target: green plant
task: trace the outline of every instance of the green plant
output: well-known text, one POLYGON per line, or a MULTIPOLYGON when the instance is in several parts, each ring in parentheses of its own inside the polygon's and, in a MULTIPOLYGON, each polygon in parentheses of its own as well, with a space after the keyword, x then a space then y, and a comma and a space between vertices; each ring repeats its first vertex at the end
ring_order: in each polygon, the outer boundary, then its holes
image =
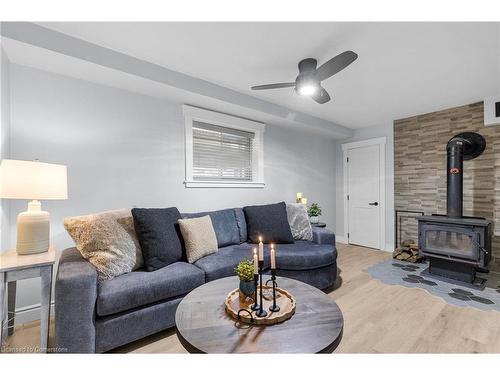
POLYGON ((247 259, 243 259, 245 260, 240 261, 236 268, 235 267, 235 272, 239 277, 241 281, 250 282, 248 281, 253 281, 254 277, 254 267, 253 262, 247 259))
POLYGON ((319 216, 323 213, 322 212, 321 208, 318 203, 312 203, 308 210, 308 214, 310 217, 319 216))

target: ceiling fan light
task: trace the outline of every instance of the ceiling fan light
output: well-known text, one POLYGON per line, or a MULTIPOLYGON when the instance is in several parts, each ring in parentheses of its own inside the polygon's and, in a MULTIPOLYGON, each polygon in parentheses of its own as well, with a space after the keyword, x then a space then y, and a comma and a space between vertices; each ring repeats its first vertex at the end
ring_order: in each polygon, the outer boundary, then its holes
POLYGON ((318 86, 317 85, 309 84, 305 84, 298 87, 297 90, 300 95, 306 96, 310 96, 314 95, 317 91, 318 90, 318 86))

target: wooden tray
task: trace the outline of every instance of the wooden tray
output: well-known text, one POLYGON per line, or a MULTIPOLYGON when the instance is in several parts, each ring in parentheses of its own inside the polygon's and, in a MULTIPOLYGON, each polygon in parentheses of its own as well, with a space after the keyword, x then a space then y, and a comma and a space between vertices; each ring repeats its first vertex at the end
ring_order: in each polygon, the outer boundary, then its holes
MULTIPOLYGON (((263 286, 263 309, 267 312, 267 316, 263 317, 256 316, 256 311, 252 311, 251 307, 254 301, 247 297, 243 302, 240 298, 238 289, 231 291, 226 298, 225 305, 226 312, 234 319, 246 323, 258 325, 273 325, 284 321, 288 319, 294 314, 296 305, 295 299, 292 294, 285 290, 280 288, 276 288, 276 303, 281 309, 277 312, 273 312, 268 309, 273 304, 272 295, 272 286, 263 286), (252 316, 246 311, 241 311, 238 319, 238 312, 241 309, 245 309, 252 312, 252 316)), ((258 290, 260 292, 260 285, 258 290)), ((258 297, 260 301, 259 294, 258 297)))

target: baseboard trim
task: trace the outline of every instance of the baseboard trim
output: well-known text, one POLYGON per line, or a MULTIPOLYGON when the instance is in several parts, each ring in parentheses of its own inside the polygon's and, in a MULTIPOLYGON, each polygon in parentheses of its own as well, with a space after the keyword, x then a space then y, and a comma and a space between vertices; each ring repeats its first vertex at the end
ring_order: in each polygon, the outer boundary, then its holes
MULTIPOLYGON (((40 320, 40 310, 41 304, 35 304, 19 308, 15 310, 15 325, 27 323, 33 321, 40 320)), ((50 307, 50 313, 53 317, 55 303, 52 300, 50 307)))
MULTIPOLYGON (((391 243, 386 243, 384 248, 379 249, 379 250, 387 252, 392 252, 394 249, 394 245, 391 243)), ((348 239, 343 236, 336 236, 336 242, 338 243, 345 244, 349 244, 348 239)))
POLYGON ((384 251, 389 252, 391 252, 391 254, 394 250, 394 244, 390 243, 386 243, 384 251))
POLYGON ((344 244, 348 244, 348 243, 347 239, 343 236, 336 236, 336 242, 344 244))

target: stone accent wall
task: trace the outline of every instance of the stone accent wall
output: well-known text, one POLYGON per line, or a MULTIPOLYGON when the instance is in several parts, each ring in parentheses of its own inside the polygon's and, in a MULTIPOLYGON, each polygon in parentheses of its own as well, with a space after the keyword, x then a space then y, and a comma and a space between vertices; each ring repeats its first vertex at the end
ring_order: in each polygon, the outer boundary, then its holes
POLYGON ((493 254, 491 268, 500 272, 500 126, 485 127, 483 117, 483 102, 471 104, 394 121, 394 153, 395 209, 412 210, 423 210, 425 214, 446 213, 446 144, 451 137, 461 132, 470 131, 478 132, 485 137, 487 144, 484 154, 473 160, 464 162, 464 215, 485 217, 494 221, 493 254))

